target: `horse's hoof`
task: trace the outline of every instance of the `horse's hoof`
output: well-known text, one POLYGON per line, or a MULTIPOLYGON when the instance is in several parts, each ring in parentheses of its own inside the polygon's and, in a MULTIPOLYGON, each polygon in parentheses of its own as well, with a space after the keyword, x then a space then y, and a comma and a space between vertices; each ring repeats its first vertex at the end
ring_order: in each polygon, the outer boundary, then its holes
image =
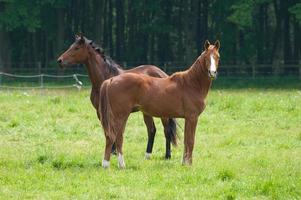
POLYGON ((184 166, 191 166, 192 164, 192 160, 183 159, 182 164, 184 166))
POLYGON ((170 160, 171 159, 171 155, 165 155, 165 160, 170 160))
POLYGON ((119 169, 125 169, 125 163, 124 165, 118 164, 119 169))
POLYGON ((147 153, 146 151, 145 156, 145 158, 146 160, 150 160, 151 156, 151 153, 147 153))
POLYGON ((124 160, 123 155, 119 153, 118 156, 118 165, 120 169, 124 169, 125 168, 125 164, 124 160))
POLYGON ((104 160, 102 162, 102 167, 105 169, 109 168, 110 165, 110 161, 104 160))

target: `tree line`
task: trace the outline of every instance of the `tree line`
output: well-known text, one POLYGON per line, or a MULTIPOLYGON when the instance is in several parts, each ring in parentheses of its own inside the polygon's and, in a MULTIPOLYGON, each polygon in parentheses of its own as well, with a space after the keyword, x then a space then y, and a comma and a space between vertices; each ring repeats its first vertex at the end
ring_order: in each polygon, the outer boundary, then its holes
POLYGON ((107 54, 120 63, 131 66, 148 63, 159 65, 166 63, 180 67, 188 66, 202 50, 204 41, 208 38, 212 43, 218 38, 221 42, 221 63, 237 65, 246 64, 273 64, 277 63, 296 64, 300 63, 301 45, 301 3, 297 0, 229 0, 225 1, 213 0, 95 0, 0 0, 0 68, 7 69, 15 68, 50 67, 57 67, 55 62, 58 55, 68 48, 73 41, 76 33, 81 32, 88 38, 93 40, 104 48, 107 54))

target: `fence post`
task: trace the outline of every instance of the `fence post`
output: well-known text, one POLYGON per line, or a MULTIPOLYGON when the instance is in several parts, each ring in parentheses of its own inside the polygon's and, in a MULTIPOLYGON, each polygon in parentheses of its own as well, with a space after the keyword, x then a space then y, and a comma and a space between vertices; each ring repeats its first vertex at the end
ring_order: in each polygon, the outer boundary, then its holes
POLYGON ((44 86, 43 80, 44 74, 41 74, 40 77, 40 88, 43 88, 44 86))
POLYGON ((0 88, 2 85, 2 76, 4 69, 3 71, 2 66, 0 66, 0 88))
MULTIPOLYGON (((301 65, 297 65, 299 66, 299 78, 301 81, 301 65)), ((0 84, 1 84, 1 83, 0 82, 0 84)))
POLYGON ((41 62, 39 61, 37 62, 38 68, 38 73, 41 74, 41 62))
MULTIPOLYGON (((253 62, 251 63, 252 67, 252 78, 255 79, 256 73, 256 69, 255 62, 253 62)), ((258 67, 258 66, 257 65, 257 67, 258 67)))

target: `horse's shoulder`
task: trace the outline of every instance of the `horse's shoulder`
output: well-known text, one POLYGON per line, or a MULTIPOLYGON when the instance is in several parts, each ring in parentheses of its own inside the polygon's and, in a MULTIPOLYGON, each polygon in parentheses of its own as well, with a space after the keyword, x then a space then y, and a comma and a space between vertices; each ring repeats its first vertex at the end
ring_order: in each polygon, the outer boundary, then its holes
POLYGON ((185 72, 177 72, 175 73, 170 76, 170 80, 176 82, 182 83, 184 79, 183 78, 183 73, 185 72))

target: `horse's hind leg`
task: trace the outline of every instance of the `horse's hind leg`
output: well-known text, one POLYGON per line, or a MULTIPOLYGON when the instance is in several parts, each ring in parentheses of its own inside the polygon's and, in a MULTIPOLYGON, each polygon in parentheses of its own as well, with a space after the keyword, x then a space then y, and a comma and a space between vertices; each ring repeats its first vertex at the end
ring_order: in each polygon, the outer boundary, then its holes
POLYGON ((164 131, 166 142, 166 146, 165 159, 170 159, 171 157, 171 137, 169 132, 168 121, 170 119, 166 118, 161 118, 161 121, 164 127, 164 131))
POLYGON ((110 165, 110 158, 112 146, 114 142, 114 141, 111 140, 111 137, 110 139, 107 135, 106 138, 106 144, 105 151, 104 160, 102 162, 102 167, 104 168, 108 168, 110 165))
MULTIPOLYGON (((111 149, 111 154, 116 155, 117 154, 116 151, 116 146, 114 142, 111 149)), ((100 116, 99 112, 96 112, 99 120, 101 120, 101 116, 100 116)))
POLYGON ((118 132, 116 140, 116 145, 118 157, 118 165, 121 169, 125 168, 125 162, 123 156, 123 148, 122 150, 123 144, 123 136, 125 128, 128 115, 123 117, 118 120, 118 123, 117 128, 116 126, 118 132))
POLYGON ((155 135, 156 133, 156 128, 152 117, 145 114, 143 114, 145 124, 147 128, 148 136, 148 140, 146 152, 145 157, 146 159, 150 159, 153 147, 155 135))
POLYGON ((118 157, 118 165, 120 169, 126 168, 125 167, 125 162, 124 160, 122 146, 123 148, 123 132, 121 135, 117 137, 116 142, 117 151, 118 157))

